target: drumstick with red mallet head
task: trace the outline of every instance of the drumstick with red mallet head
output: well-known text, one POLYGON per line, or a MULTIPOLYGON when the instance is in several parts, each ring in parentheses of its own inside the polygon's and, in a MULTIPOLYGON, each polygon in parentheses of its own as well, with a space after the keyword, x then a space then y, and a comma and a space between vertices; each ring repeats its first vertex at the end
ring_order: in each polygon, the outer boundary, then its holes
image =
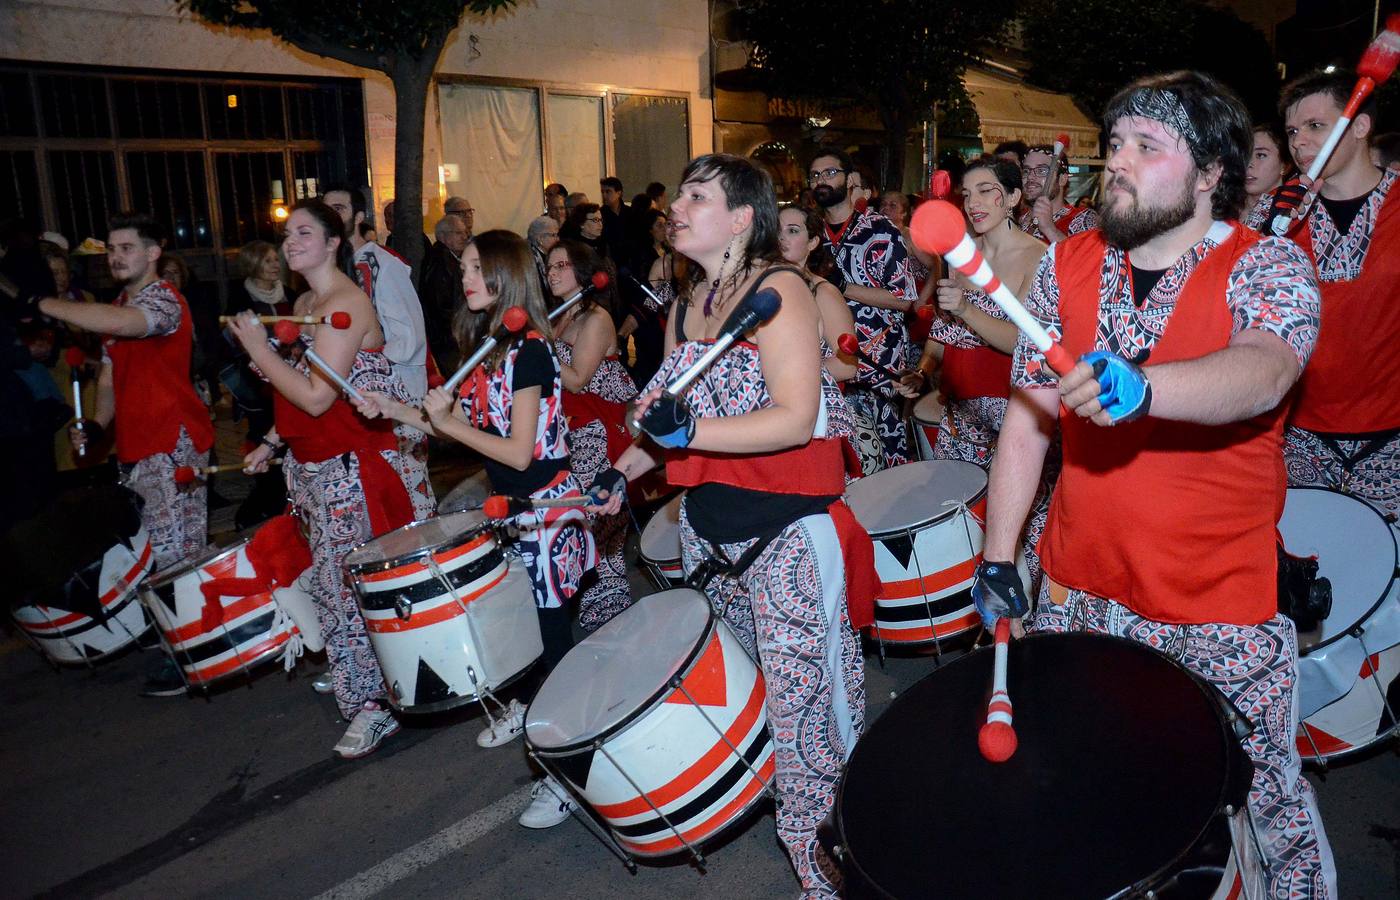
MULTIPOLYGON (((86 362, 86 355, 79 347, 70 347, 65 353, 65 360, 70 368, 75 424, 79 431, 86 431, 82 405, 80 376, 81 368, 86 362)), ((86 450, 86 444, 76 448, 79 457, 85 456, 86 450)))
POLYGON ((443 385, 449 393, 453 393, 462 382, 492 351, 501 342, 524 329, 528 323, 528 316, 520 306, 513 306, 502 313, 502 321, 494 333, 486 338, 478 348, 453 374, 443 385))
MULTIPOLYGON (((951 176, 947 170, 935 169, 931 175, 928 193, 928 199, 946 201, 952 190, 951 176)), ((915 309, 915 315, 923 322, 929 322, 937 315, 936 301, 931 295, 927 302, 915 309)))
POLYGON ((860 346, 857 336, 852 333, 845 333, 839 336, 837 343, 840 350, 847 355, 858 359, 880 374, 894 382, 898 382, 902 376, 897 374, 868 355, 860 346))
POLYGON ((956 269, 990 297, 1045 356, 1050 367, 1062 377, 1074 368, 1075 358, 1052 338, 1045 329, 997 277, 967 232, 963 213, 949 202, 933 200, 924 203, 915 211, 911 224, 911 236, 916 244, 928 252, 942 256, 952 269, 956 269))
POLYGON ((555 321, 585 297, 607 288, 612 281, 607 272, 600 270, 593 273, 589 284, 583 286, 567 298, 555 309, 547 315, 551 322, 555 321))
MULTIPOLYGON (((194 467, 183 466, 175 468, 174 481, 178 484, 190 484, 208 475, 223 472, 245 472, 245 465, 240 463, 223 464, 194 467)), ((282 465, 282 458, 268 459, 268 465, 282 465)))
MULTIPOLYGON (((357 401, 363 401, 363 396, 344 377, 312 349, 308 347, 304 352, 304 358, 351 398, 357 401)), ((286 320, 275 322, 274 335, 281 344, 289 345, 296 342, 300 334, 298 326, 293 322, 286 320)))
POLYGON ((1018 741, 1012 722, 1012 705, 1006 685, 1008 649, 1010 632, 1010 620, 1004 617, 997 620, 995 628, 994 661, 992 694, 988 704, 986 721, 978 731, 978 747, 984 758, 993 763, 1004 763, 1016 752, 1018 741))
POLYGON ((538 499, 499 495, 491 495, 486 500, 482 509, 484 514, 490 519, 503 519, 513 517, 534 510, 576 507, 586 507, 596 502, 595 498, 588 495, 547 499, 538 499))
MULTIPOLYGON (((257 315, 257 320, 265 324, 271 324, 285 321, 300 325, 330 324, 334 329, 343 330, 347 329, 351 326, 352 320, 351 315, 344 311, 338 311, 326 316, 266 315, 257 315)), ((231 321, 238 316, 219 316, 221 325, 231 321)))
POLYGON ((1309 167, 1303 180, 1310 187, 1296 208, 1275 216, 1270 228, 1274 235, 1284 236, 1296 219, 1306 214, 1315 200, 1317 192, 1317 180, 1358 111, 1377 86, 1388 80, 1400 62, 1400 12, 1387 17, 1385 29, 1378 33, 1366 50, 1357 66, 1358 79, 1346 104, 1324 144, 1309 167))

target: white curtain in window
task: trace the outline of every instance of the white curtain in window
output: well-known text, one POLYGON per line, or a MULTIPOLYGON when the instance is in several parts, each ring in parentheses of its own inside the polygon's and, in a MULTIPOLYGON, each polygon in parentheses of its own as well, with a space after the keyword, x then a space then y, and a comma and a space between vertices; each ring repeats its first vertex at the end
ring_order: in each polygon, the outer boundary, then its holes
POLYGON ((550 169, 549 180, 561 183, 571 192, 583 191, 595 202, 600 200, 599 180, 605 176, 602 119, 603 106, 601 97, 575 96, 550 94, 547 103, 548 141, 550 149, 550 169))
POLYGON ((623 181, 625 200, 643 191, 650 182, 656 181, 665 184, 670 194, 674 196, 680 175, 690 159, 690 147, 687 117, 687 101, 683 98, 636 95, 613 93, 615 174, 623 181))
POLYGON ((447 194, 467 196, 475 210, 474 230, 479 233, 492 228, 504 228, 524 234, 529 222, 542 211, 543 174, 537 92, 531 89, 507 88, 460 84, 439 84, 439 104, 444 163, 458 166, 460 181, 446 181, 447 194))

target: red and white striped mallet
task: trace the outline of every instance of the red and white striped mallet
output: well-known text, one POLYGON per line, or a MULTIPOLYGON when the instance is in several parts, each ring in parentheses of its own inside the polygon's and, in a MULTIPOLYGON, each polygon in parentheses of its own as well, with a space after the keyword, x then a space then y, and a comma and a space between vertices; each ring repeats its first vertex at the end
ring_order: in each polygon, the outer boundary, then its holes
MULTIPOLYGON (((178 484, 190 484, 202 479, 208 475, 223 472, 244 472, 244 466, 241 462, 233 464, 223 464, 194 467, 185 466, 176 468, 174 474, 174 481, 178 484)), ((268 465, 282 465, 282 458, 268 459, 268 465)))
POLYGON ((490 495, 483 505, 483 514, 492 519, 503 519, 513 517, 533 510, 589 506, 595 501, 587 495, 549 499, 538 499, 515 497, 503 495, 490 495))
POLYGON ((901 377, 885 366, 879 363, 863 351, 855 334, 851 333, 845 333, 839 336, 837 343, 841 352, 858 359, 880 374, 894 382, 899 381, 901 377))
POLYGON ((915 243, 927 252, 939 254, 955 269, 988 295, 1045 356, 1051 368, 1062 377, 1075 366, 1075 358, 1060 345, 1054 342, 1048 333, 995 274, 967 232, 963 214, 958 208, 945 201, 931 200, 919 206, 911 222, 911 235, 915 243))
POLYGON ((1270 227, 1275 235, 1282 236, 1286 234, 1295 220, 1307 214, 1315 200, 1317 189, 1317 180, 1361 106, 1377 86, 1388 80, 1400 62, 1400 12, 1387 17, 1385 29, 1378 33, 1366 50, 1357 66, 1358 79, 1347 103, 1323 146, 1308 169, 1304 180, 1309 189, 1297 207, 1286 214, 1276 215, 1270 227))
POLYGON ((994 662, 992 693, 988 706, 986 722, 980 728, 978 734, 978 747, 984 758, 993 763, 1004 763, 1016 752, 1018 740, 1012 724, 1012 705, 1006 685, 1008 647, 1010 632, 1010 620, 1004 617, 997 620, 995 629, 994 662))
POLYGON ((946 200, 951 193, 952 187, 950 173, 946 170, 936 168, 931 175, 928 193, 928 198, 936 200, 946 200))
MULTIPOLYGON (((334 328, 340 330, 348 329, 351 325, 352 321, 351 315, 344 311, 338 311, 326 316, 262 315, 255 317, 264 324, 271 324, 285 321, 300 325, 330 324, 334 328)), ((233 320, 238 316, 219 316, 219 322, 223 324, 233 320)))
POLYGON ((493 334, 487 337, 478 348, 454 373, 443 385, 449 393, 453 393, 466 377, 492 352, 499 342, 524 329, 528 323, 528 316, 521 307, 516 306, 504 311, 500 325, 493 334))
POLYGON ((551 322, 555 321, 584 298, 598 291, 605 290, 612 281, 606 271, 599 270, 593 274, 588 285, 582 287, 563 301, 557 308, 549 313, 548 317, 551 322))
MULTIPOLYGON (((82 404, 80 375, 81 367, 86 363, 86 355, 79 347, 70 347, 65 353, 65 360, 70 368, 71 384, 75 421, 75 426, 81 431, 85 430, 82 404)), ((79 457, 85 456, 86 450, 86 444, 76 449, 79 457)))
MULTIPOLYGON (((356 401, 363 401, 363 396, 345 378, 311 348, 307 348, 304 353, 304 358, 352 399, 356 401)), ((299 336, 298 326, 291 321, 283 320, 275 323, 274 334, 279 342, 288 345, 296 342, 299 336)))

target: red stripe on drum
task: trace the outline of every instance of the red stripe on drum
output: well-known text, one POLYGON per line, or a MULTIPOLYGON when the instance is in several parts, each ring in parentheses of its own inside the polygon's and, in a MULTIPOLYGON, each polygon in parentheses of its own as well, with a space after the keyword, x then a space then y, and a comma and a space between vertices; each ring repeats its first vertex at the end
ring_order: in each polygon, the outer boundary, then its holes
POLYGON ((364 617, 367 630, 378 633, 398 633, 439 624, 465 613, 464 606, 493 589, 505 579, 509 568, 504 566, 501 574, 486 585, 456 600, 443 603, 439 606, 423 612, 412 612, 408 620, 400 619, 395 612, 389 609, 389 615, 381 618, 364 617))
MULTIPOLYGON (((878 620, 867 630, 876 635, 886 643, 925 642, 934 640, 935 628, 924 625, 912 628, 895 628, 878 620)), ((977 626, 980 622, 980 616, 974 611, 944 623, 937 623, 936 633, 939 638, 960 634, 977 626)), ((875 612, 878 616, 878 604, 875 612)))
POLYGON ((653 813, 652 804, 661 809, 685 795, 719 770, 724 759, 735 757, 730 745, 741 746, 763 709, 765 694, 763 680, 755 674, 754 684, 744 707, 725 734, 726 741, 718 740, 700 759, 669 782, 648 792, 651 803, 641 796, 621 803, 594 806, 595 810, 604 817, 614 819, 653 813))
POLYGON ((279 648, 289 640, 291 632, 285 631, 252 647, 238 648, 234 655, 227 660, 205 667, 186 668, 186 675, 191 682, 202 683, 211 681, 228 674, 253 665, 260 661, 266 654, 279 648))
MULTIPOLYGON (((419 560, 402 566, 378 572, 365 572, 356 576, 356 580, 361 582, 376 583, 418 574, 428 571, 427 565, 419 560)), ((484 532, 463 545, 434 556, 436 563, 441 567, 495 540, 490 532, 484 532)))
POLYGON ((1303 722, 1300 726, 1300 732, 1296 739, 1296 745, 1302 757, 1312 759, 1345 751, 1350 749, 1354 746, 1313 725, 1303 722))
POLYGON ((926 576, 922 579, 889 580, 882 578, 884 589, 881 599, 876 601, 877 609, 882 601, 902 600, 927 596, 935 597, 939 594, 964 585, 972 580, 981 557, 979 553, 978 556, 949 568, 926 576))
POLYGON ((249 613, 257 611, 263 607, 275 604, 270 593, 260 593, 247 596, 223 607, 222 621, 213 629, 205 628, 201 618, 173 630, 163 629, 168 642, 175 646, 204 635, 214 633, 219 626, 224 625, 249 613))
POLYGON ((1364 679, 1369 678, 1378 673, 1380 667, 1382 654, 1378 652, 1366 658, 1363 662, 1359 672, 1359 678, 1364 679))
MULTIPOLYGON (((693 844, 709 837, 730 821, 751 803, 764 788, 764 784, 774 778, 775 756, 769 755, 766 761, 758 770, 759 779, 748 776, 748 783, 739 795, 706 820, 693 828, 681 832, 685 840, 693 844)), ((641 843, 623 838, 617 838, 621 845, 641 854, 656 855, 680 849, 685 845, 668 829, 666 838, 653 842, 641 843)))
MULTIPOLYGON (((141 555, 133 567, 119 579, 119 583, 99 598, 99 603, 104 607, 110 606, 119 599, 128 595, 138 582, 138 577, 149 564, 151 557, 151 547, 148 542, 144 547, 141 555)), ((57 629, 90 618, 83 613, 71 613, 67 615, 40 623, 22 623, 25 629, 31 631, 41 631, 57 629)), ((46 612, 50 611, 54 607, 37 606, 46 612)))

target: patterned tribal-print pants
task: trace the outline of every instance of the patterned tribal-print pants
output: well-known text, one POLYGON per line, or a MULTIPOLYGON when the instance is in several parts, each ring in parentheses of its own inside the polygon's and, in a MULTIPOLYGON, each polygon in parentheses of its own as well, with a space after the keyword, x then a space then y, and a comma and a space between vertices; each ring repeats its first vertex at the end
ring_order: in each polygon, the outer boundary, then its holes
POLYGON ((151 543, 154 571, 159 572, 193 557, 207 545, 207 487, 202 479, 188 485, 177 484, 174 471, 181 467, 199 467, 207 464, 207 453, 198 453, 185 429, 181 428, 176 446, 171 453, 154 454, 122 467, 122 481, 143 500, 140 516, 151 543))
MULTIPOLYGON (((902 414, 902 398, 886 394, 863 387, 848 386, 845 398, 860 431, 863 423, 873 423, 879 438, 883 457, 880 468, 888 468, 908 462, 910 458, 907 435, 902 414)), ((864 472, 867 476, 873 473, 867 465, 864 472)))
MULTIPOLYGON (((558 608, 568 603, 576 593, 585 572, 596 564, 596 553, 585 515, 577 506, 525 512, 509 521, 511 529, 517 536, 513 546, 522 559, 531 580, 537 606, 541 608, 558 608)), ((531 495, 534 500, 583 496, 572 473, 565 473, 565 477, 531 495)))
POLYGON ((394 430, 399 444, 398 471, 408 493, 412 505, 414 521, 430 518, 436 515, 437 500, 429 479, 428 464, 428 439, 426 434, 408 425, 399 424, 394 430))
POLYGON ((1261 624, 1252 626, 1229 624, 1177 625, 1160 623, 1136 615, 1121 604, 1072 590, 1063 606, 1048 602, 1048 583, 1042 590, 1032 629, 1049 632, 1085 631, 1126 638, 1147 645, 1177 660, 1211 684, 1256 726, 1253 735, 1243 744, 1256 769, 1248 804, 1268 867, 1267 896, 1272 900, 1336 897, 1336 879, 1334 863, 1311 786, 1303 777, 1295 741, 1299 720, 1298 695, 1298 657, 1295 627, 1282 613, 1261 624))
MULTIPOLYGON (((623 510, 614 515, 591 517, 591 527, 598 554, 598 581, 580 597, 578 617, 580 626, 587 632, 592 632, 628 607, 632 601, 623 553, 627 535, 629 511, 623 510)), ((605 425, 595 420, 570 430, 569 437, 571 469, 582 491, 589 491, 596 477, 612 465, 608 459, 605 425)))
POLYGON ((1400 435, 1395 436, 1347 470, 1339 451, 1350 459, 1370 442, 1358 440, 1338 440, 1335 447, 1313 432, 1290 426, 1285 429, 1284 455, 1289 486, 1315 485, 1331 488, 1366 500, 1394 521, 1400 514, 1400 435))
MULTIPOLYGON (((370 700, 382 699, 386 693, 382 669, 371 645, 358 602, 343 573, 342 564, 347 553, 374 537, 360 475, 359 459, 353 454, 344 454, 316 464, 298 462, 289 453, 284 464, 291 500, 309 529, 308 540, 313 556, 311 592, 316 604, 336 700, 344 719, 350 719, 370 700)), ((380 451, 396 472, 401 470, 397 452, 380 451)))
MULTIPOLYGON (((801 883, 804 897, 838 897, 840 875, 816 842, 816 827, 832 809, 837 780, 864 725, 865 699, 863 662, 856 634, 850 625, 845 602, 845 573, 839 544, 829 515, 807 516, 784 529, 739 578, 719 577, 705 589, 713 609, 720 612, 748 651, 758 659, 766 687, 768 726, 776 748, 777 834, 787 851, 801 883)), ((688 521, 683 502, 681 520, 682 563, 688 575, 708 555, 709 545, 699 539, 688 521)), ((735 560, 751 545, 753 540, 719 546, 726 559, 735 560)))

